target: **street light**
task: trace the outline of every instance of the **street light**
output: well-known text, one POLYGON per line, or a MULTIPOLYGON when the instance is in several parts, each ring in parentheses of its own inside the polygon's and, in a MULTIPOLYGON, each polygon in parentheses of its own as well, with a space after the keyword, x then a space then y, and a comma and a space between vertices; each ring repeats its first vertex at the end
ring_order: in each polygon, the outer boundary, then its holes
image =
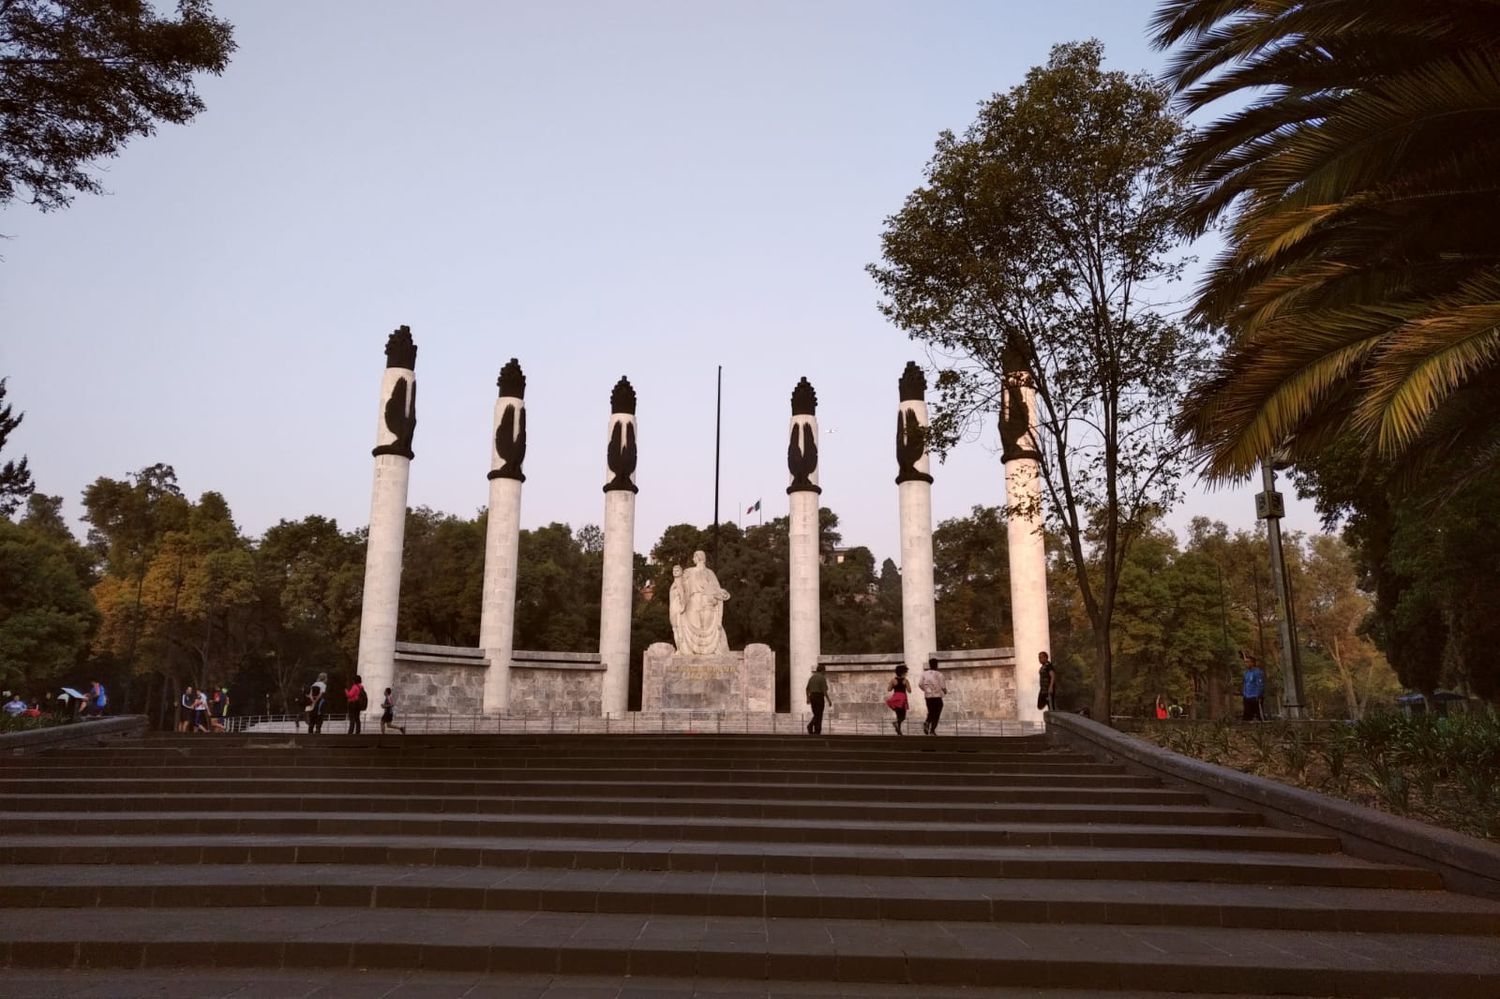
POLYGON ((1284 498, 1275 489, 1275 469, 1288 467, 1287 463, 1273 457, 1261 461, 1264 491, 1255 496, 1257 519, 1267 521, 1271 569, 1278 607, 1278 627, 1284 666, 1284 678, 1282 698, 1285 717, 1297 719, 1304 717, 1299 649, 1296 637, 1295 613, 1286 572, 1279 520, 1284 516, 1284 498))

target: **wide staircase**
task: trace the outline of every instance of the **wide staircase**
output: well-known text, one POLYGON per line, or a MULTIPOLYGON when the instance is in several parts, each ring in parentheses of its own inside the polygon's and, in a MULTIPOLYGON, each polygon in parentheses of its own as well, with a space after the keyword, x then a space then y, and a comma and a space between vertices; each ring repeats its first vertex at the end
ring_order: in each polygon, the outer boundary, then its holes
POLYGON ((1344 856, 1333 839, 1269 828, 1256 813, 1211 807, 1203 797, 1030 738, 667 736, 365 736, 280 737, 171 736, 0 761, 0 995, 148 995, 142 983, 177 982, 183 995, 753 996, 1020 995, 1037 989, 1303 995, 1500 996, 1500 903, 1443 891, 1434 873, 1344 856))

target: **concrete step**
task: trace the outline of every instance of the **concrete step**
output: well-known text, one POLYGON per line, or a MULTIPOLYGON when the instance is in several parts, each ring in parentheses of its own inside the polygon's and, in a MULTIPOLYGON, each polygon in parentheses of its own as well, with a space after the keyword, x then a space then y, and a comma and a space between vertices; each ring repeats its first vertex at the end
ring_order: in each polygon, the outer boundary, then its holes
POLYGON ((91 908, 311 906, 755 916, 964 922, 1093 923, 1479 935, 1500 935, 1500 902, 1428 891, 1306 886, 1255 886, 1167 881, 947 878, 646 871, 479 868, 468 869, 266 864, 262 865, 118 866, 105 871, 79 865, 12 866, 0 888, 0 908, 91 908))
POLYGON ((0 800, 12 794, 33 795, 68 794, 150 796, 179 792, 185 787, 204 787, 204 796, 287 792, 308 796, 351 794, 351 787, 390 795, 494 798, 508 796, 531 797, 632 795, 651 798, 706 797, 727 795, 830 801, 888 802, 1108 804, 1137 805, 1189 805, 1206 803, 1204 794, 1162 787, 1158 784, 1120 787, 1064 787, 996 785, 978 781, 972 783, 896 786, 886 783, 831 784, 748 781, 700 781, 594 780, 591 775, 586 779, 500 779, 492 780, 446 779, 406 780, 392 778, 354 783, 338 777, 294 777, 272 778, 222 777, 193 782, 163 778, 99 778, 62 781, 35 777, 0 780, 0 800))
MULTIPOLYGON (((462 776, 477 779, 548 781, 584 778, 598 780, 638 780, 644 776, 657 780, 716 781, 723 783, 775 782, 864 785, 898 783, 902 786, 974 784, 1002 787, 1156 787, 1160 782, 1156 778, 1120 773, 1047 773, 1014 768, 996 768, 980 772, 902 768, 896 783, 890 770, 811 766, 795 770, 712 768, 683 764, 574 768, 548 766, 516 767, 404 767, 282 766, 269 763, 258 767, 226 768, 191 763, 187 764, 138 765, 123 769, 121 776, 131 779, 169 779, 182 782, 208 782, 218 778, 254 775, 262 779, 310 777, 334 778, 348 781, 441 780, 462 776)), ((96 767, 61 767, 28 772, 29 778, 0 777, 0 789, 19 779, 110 780, 113 775, 96 767)))
POLYGON ((386 795, 369 792, 349 793, 346 786, 337 786, 323 794, 246 794, 217 787, 211 796, 200 793, 105 796, 101 794, 7 794, 0 797, 0 814, 50 812, 126 813, 143 812, 327 812, 341 815, 351 812, 409 813, 427 815, 541 813, 556 815, 599 815, 673 817, 864 819, 874 810, 888 818, 949 823, 977 822, 1110 823, 1145 825, 1260 826, 1265 822, 1258 813, 1196 805, 1087 803, 951 803, 939 801, 836 802, 766 797, 682 797, 669 799, 597 795, 572 797, 528 795, 478 796, 386 795))
POLYGON ((100 835, 251 834, 265 836, 300 835, 376 835, 473 837, 602 838, 631 840, 873 844, 919 842, 929 846, 1073 846, 1274 851, 1301 853, 1332 853, 1339 847, 1337 839, 1262 827, 1046 823, 934 822, 919 818, 905 822, 876 818, 824 821, 789 818, 763 819, 681 815, 668 824, 646 818, 600 814, 564 816, 541 812, 530 814, 417 816, 408 813, 222 812, 144 813, 0 812, 0 835, 100 835))
POLYGON ((5 963, 13 967, 54 968, 349 968, 390 967, 475 972, 752 978, 791 981, 806 978, 852 982, 1030 987, 1186 989, 1219 993, 1253 991, 1303 995, 1491 997, 1500 993, 1500 942, 1491 936, 1087 925, 949 923, 630 914, 260 907, 218 909, 208 921, 199 909, 33 909, 0 911, 5 963))
POLYGON ((175 865, 302 864, 373 865, 733 872, 924 877, 1031 878, 1204 881, 1246 884, 1286 884, 1415 889, 1440 889, 1439 876, 1425 870, 1368 862, 1340 854, 1203 850, 1163 848, 1034 846, 986 847, 907 845, 671 840, 659 839, 628 841, 595 838, 360 835, 74 835, 0 835, 0 864, 64 864, 97 865, 158 863, 175 865))
MULTIPOLYGON (((492 973, 378 969, 292 969, 216 968, 210 976, 195 968, 164 969, 46 970, 9 968, 5 976, 6 999, 333 999, 340 996, 355 999, 912 999, 909 984, 845 983, 834 981, 779 981, 693 977, 564 975, 545 973, 492 973)), ((1179 992, 1053 989, 940 986, 923 985, 921 999, 1059 999, 1182 999, 1179 992)), ((1267 999, 1239 992, 1241 999, 1267 999)))

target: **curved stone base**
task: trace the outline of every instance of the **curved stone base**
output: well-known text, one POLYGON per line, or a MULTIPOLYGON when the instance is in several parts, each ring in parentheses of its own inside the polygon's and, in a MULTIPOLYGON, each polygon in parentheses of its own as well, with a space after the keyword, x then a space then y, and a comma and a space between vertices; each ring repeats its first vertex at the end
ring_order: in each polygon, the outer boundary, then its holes
POLYGON ((773 712, 775 703, 775 675, 774 652, 765 644, 752 644, 740 652, 704 656, 678 655, 671 644, 655 643, 646 650, 643 659, 641 711, 722 711, 773 712))

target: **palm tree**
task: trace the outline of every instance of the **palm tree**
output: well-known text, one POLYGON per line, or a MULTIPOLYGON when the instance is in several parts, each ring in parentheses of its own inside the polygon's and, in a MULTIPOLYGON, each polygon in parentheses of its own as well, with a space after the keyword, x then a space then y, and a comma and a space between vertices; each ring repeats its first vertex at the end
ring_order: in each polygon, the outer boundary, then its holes
POLYGON ((1184 109, 1197 112, 1225 97, 1245 103, 1195 134, 1179 162, 1190 183, 1189 224, 1200 233, 1221 224, 1227 245, 1198 289, 1197 318, 1224 327, 1230 344, 1215 370, 1183 403, 1181 426, 1203 450, 1207 474, 1219 478, 1246 476, 1260 457, 1282 449, 1293 457, 1311 455, 1333 437, 1355 432, 1386 460, 1461 450, 1485 464, 1500 457, 1500 0, 1162 0, 1151 26, 1158 47, 1177 46, 1166 75, 1184 109))

